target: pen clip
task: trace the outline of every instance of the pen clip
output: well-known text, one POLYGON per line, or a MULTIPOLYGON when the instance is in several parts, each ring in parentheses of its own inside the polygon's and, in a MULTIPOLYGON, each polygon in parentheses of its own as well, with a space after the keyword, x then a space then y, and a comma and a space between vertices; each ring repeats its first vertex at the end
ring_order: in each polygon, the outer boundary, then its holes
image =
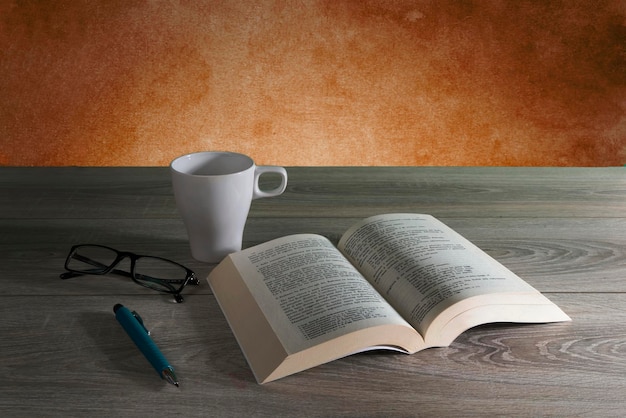
POLYGON ((131 314, 135 317, 142 327, 146 332, 149 336, 151 334, 150 332, 145 326, 142 319, 139 314, 135 311, 132 311, 131 314))

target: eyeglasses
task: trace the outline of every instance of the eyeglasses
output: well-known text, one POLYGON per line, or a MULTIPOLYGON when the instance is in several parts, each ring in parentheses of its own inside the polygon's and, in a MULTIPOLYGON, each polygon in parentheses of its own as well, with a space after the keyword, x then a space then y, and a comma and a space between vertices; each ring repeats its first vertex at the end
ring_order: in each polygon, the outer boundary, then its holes
POLYGON ((182 265, 173 261, 159 257, 140 255, 134 253, 119 251, 109 247, 100 245, 85 244, 72 246, 65 263, 66 272, 60 275, 60 279, 67 279, 83 275, 103 275, 111 273, 131 278, 136 283, 147 288, 165 293, 172 294, 178 303, 183 302, 182 291, 187 284, 198 285, 199 282, 193 271, 182 265), (126 257, 130 258, 130 272, 113 268, 126 257))

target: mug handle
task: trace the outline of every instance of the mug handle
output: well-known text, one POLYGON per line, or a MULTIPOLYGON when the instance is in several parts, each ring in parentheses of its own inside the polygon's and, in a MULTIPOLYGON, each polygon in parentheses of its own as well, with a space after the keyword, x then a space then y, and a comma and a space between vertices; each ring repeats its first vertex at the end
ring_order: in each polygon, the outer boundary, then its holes
POLYGON ((256 166, 255 169, 254 181, 253 198, 254 199, 277 196, 281 194, 285 191, 287 183, 287 173, 285 168, 278 166, 256 166), (266 173, 275 173, 281 175, 281 182, 279 186, 272 190, 264 191, 259 188, 259 179, 261 175, 266 173))

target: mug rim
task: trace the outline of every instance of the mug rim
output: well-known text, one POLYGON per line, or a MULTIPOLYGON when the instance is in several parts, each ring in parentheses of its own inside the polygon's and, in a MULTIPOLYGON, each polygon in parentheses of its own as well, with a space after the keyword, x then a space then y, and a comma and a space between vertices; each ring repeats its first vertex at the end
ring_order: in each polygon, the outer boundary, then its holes
POLYGON ((199 151, 185 154, 177 157, 170 162, 170 168, 177 173, 184 175, 196 177, 214 177, 234 175, 247 171, 255 166, 253 159, 248 155, 240 153, 227 151, 199 151), (240 170, 219 174, 196 174, 176 167, 176 165, 180 165, 182 160, 189 160, 194 157, 206 156, 210 154, 213 155, 227 155, 239 158, 246 161, 246 168, 240 170))

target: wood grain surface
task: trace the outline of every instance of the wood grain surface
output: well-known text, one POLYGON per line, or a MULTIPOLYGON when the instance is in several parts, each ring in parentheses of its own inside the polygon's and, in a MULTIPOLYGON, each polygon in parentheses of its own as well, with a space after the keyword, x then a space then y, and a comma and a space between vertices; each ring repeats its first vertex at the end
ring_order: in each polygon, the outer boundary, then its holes
POLYGON ((214 265, 197 262, 190 257, 184 226, 177 213, 167 168, 0 168, 0 306, 0 416, 59 416, 272 416, 621 416, 626 408, 626 177, 625 169, 455 168, 289 168, 289 187, 282 197, 254 201, 244 236, 244 247, 290 233, 315 232, 337 241, 344 230, 361 217, 385 212, 402 211, 434 214, 529 282, 572 316, 572 323, 541 325, 494 324, 474 328, 459 336, 450 347, 426 350, 411 356, 381 352, 353 355, 262 386, 257 384, 204 278, 214 265), (192 267, 202 279, 198 287, 185 289, 183 304, 114 276, 59 279, 69 247, 78 243, 96 243, 145 254, 167 257, 192 267), (177 370, 182 386, 177 389, 161 380, 115 321, 112 309, 119 302, 141 313, 157 344, 177 370))

